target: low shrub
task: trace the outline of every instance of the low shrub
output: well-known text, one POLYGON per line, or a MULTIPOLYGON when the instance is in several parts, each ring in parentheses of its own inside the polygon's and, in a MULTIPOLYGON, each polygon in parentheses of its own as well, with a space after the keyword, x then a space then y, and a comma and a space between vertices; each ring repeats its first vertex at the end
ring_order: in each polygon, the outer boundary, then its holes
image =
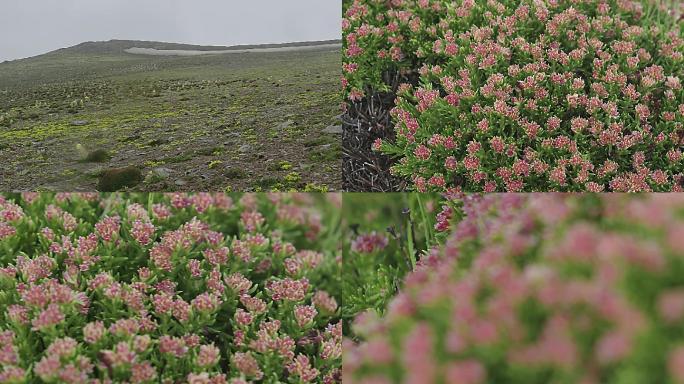
POLYGON ((83 159, 84 162, 97 163, 103 163, 108 161, 112 158, 110 154, 107 150, 99 149, 88 153, 84 160, 83 159))
POLYGON ((98 190, 102 192, 114 192, 119 191, 125 188, 131 188, 139 184, 143 181, 142 171, 138 167, 132 166, 122 168, 117 168, 105 170, 99 175, 98 190))

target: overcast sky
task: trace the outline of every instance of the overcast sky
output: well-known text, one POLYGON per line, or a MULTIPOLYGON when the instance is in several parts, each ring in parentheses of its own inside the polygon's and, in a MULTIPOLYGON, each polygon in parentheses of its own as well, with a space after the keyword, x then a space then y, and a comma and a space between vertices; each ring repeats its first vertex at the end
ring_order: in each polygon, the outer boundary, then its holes
POLYGON ((111 39, 160 41, 207 45, 228 45, 340 39, 341 0, 0 0, 0 61, 28 57, 89 41, 102 41, 111 39))

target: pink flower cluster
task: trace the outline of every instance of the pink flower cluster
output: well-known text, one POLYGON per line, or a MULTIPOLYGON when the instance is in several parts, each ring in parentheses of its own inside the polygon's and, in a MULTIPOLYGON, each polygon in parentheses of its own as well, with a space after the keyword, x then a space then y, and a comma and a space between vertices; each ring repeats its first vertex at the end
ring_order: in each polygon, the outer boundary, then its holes
POLYGON ((265 379, 283 382, 296 377, 299 382, 341 383, 342 324, 338 304, 338 280, 341 266, 336 247, 327 248, 321 244, 336 244, 337 233, 322 213, 340 209, 339 196, 332 194, 326 197, 303 194, 106 194, 26 194, 0 198, 0 382, 145 383, 169 383, 180 382, 211 384, 258 382, 265 379))
POLYGON ((454 226, 445 245, 422 258, 417 268, 406 276, 403 286, 382 317, 373 311, 359 315, 352 328, 356 341, 344 340, 344 381, 351 383, 434 383, 441 382, 474 384, 492 382, 521 383, 545 383, 555 376, 574 383, 620 383, 628 377, 637 382, 684 382, 683 358, 684 352, 684 268, 684 196, 673 194, 630 195, 493 194, 484 196, 466 196, 462 201, 465 217, 454 226))
POLYGON ((21 207, 11 202, 6 200, 4 197, 0 196, 0 240, 11 236, 15 234, 16 230, 12 223, 18 221, 25 215, 21 207))
POLYGON ((600 0, 509 2, 467 0, 457 3, 445 0, 403 0, 393 1, 355 0, 346 5, 343 32, 346 48, 345 67, 356 69, 345 73, 345 85, 351 103, 362 103, 364 96, 396 89, 395 105, 391 112, 397 139, 375 141, 373 149, 400 158, 390 172, 410 179, 416 191, 516 192, 525 191, 587 191, 591 192, 678 191, 684 190, 684 156, 681 148, 684 138, 684 90, 680 81, 684 68, 684 34, 670 14, 655 1, 630 0, 611 2, 600 0), (390 83, 398 78, 403 84, 390 83))
POLYGON ((381 251, 388 245, 389 241, 387 237, 376 232, 366 234, 362 234, 357 237, 352 241, 351 248, 352 251, 360 253, 371 253, 381 251))

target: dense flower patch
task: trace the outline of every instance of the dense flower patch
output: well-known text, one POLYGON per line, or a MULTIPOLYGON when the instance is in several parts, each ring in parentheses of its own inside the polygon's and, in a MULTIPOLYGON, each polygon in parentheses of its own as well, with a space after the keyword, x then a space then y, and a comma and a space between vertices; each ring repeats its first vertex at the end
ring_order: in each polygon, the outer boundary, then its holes
POLYGON ((28 193, 0 198, 0 382, 7 383, 241 383, 340 383, 342 325, 339 314, 339 272, 341 265, 338 246, 341 195, 271 194, 222 195, 218 194, 121 195, 28 193))
POLYGON ((380 91, 396 94, 395 106, 391 112, 397 138, 390 141, 376 140, 373 149, 399 157, 399 161, 391 172, 411 179, 415 190, 516 191, 681 191, 684 184, 684 157, 680 148, 684 140, 684 91, 681 83, 684 70, 684 43, 682 27, 660 2, 648 0, 511 1, 481 0, 354 0, 346 3, 343 32, 345 38, 344 83, 351 106, 364 105, 380 91))
MULTIPOLYGON (((684 383, 684 196, 669 194, 638 196, 616 195, 507 195, 467 196, 459 210, 466 215, 453 228, 445 246, 436 248, 405 278, 402 290, 390 303, 382 317, 373 311, 359 315, 353 327, 352 337, 344 342, 344 382, 355 383, 555 383, 684 383)), ((382 253, 382 244, 364 237, 363 243, 372 244, 382 253)))

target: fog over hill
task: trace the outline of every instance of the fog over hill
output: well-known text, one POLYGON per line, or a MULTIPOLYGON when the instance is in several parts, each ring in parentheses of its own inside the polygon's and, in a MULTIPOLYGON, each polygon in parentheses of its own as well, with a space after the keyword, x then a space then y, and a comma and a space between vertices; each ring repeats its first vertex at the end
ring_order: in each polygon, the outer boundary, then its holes
MULTIPOLYGON (((99 77, 126 72, 135 72, 152 68, 185 67, 189 65, 222 66, 242 65, 249 60, 242 58, 219 57, 231 52, 240 56, 257 54, 270 55, 284 54, 291 50, 296 55, 301 55, 308 51, 335 51, 341 48, 342 44, 341 40, 332 40, 253 45, 219 46, 198 45, 152 41, 132 40, 110 40, 108 41, 91 41, 22 59, 0 62, 0 91, 5 87, 25 83, 38 83, 71 80, 86 77, 99 77), (192 57, 197 58, 187 62, 192 57)), ((279 56, 270 56, 273 61, 279 56)))
POLYGON ((97 41, 110 39, 178 42, 200 45, 230 46, 249 44, 266 44, 334 39, 340 39, 341 0, 252 0, 247 2, 218 0, 58 0, 3 1, 0 17, 0 61, 24 58, 38 55, 64 47, 74 46, 84 41, 97 41))
POLYGON ((193 55, 201 55, 205 52, 210 53, 229 53, 233 51, 237 53, 250 52, 258 53, 301 48, 303 50, 308 48, 317 49, 334 49, 342 46, 342 40, 329 40, 281 43, 275 44, 260 44, 225 46, 204 45, 136 40, 121 40, 113 39, 108 41, 90 41, 25 58, 0 62, 0 66, 25 63, 30 61, 41 60, 68 55, 91 55, 114 54, 131 54, 161 56, 190 56, 190 54, 182 54, 187 52, 193 55), (172 54, 164 54, 168 51, 172 54))
POLYGON ((76 53, 81 54, 87 54, 124 53, 133 48, 138 48, 158 50, 162 51, 169 50, 207 51, 229 51, 233 50, 240 51, 244 50, 297 47, 326 46, 341 44, 341 40, 331 40, 283 43, 275 44, 258 44, 226 46, 201 45, 137 40, 118 40, 114 39, 109 41, 85 42, 70 47, 62 48, 46 53, 43 55, 76 53))

